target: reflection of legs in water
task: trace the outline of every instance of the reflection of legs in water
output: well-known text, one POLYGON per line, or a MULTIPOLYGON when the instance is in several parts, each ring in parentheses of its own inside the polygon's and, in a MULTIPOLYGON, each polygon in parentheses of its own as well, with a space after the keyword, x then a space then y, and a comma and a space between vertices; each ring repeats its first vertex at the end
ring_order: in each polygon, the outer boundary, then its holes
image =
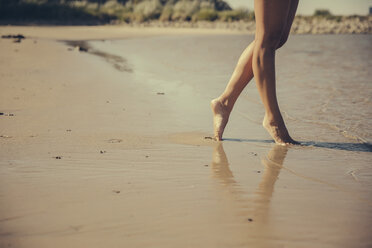
POLYGON ((254 201, 255 203, 254 214, 256 219, 262 222, 267 222, 268 215, 270 204, 269 204, 274 191, 274 186, 278 177, 288 150, 287 146, 275 145, 269 152, 266 158, 262 160, 262 163, 265 167, 261 180, 255 193, 256 196, 254 201))
POLYGON ((220 142, 215 145, 212 158, 212 164, 213 176, 221 180, 224 185, 232 184, 236 183, 234 179, 234 177, 231 170, 230 171, 228 160, 222 145, 220 142))
MULTIPOLYGON (((266 222, 267 219, 270 201, 274 190, 274 186, 279 174, 281 168, 282 168, 284 160, 288 150, 287 146, 275 145, 268 154, 266 159, 262 161, 262 162, 265 167, 264 171, 253 201, 253 209, 248 214, 255 219, 256 222, 266 222)), ((243 196, 242 191, 237 187, 237 183, 234 179, 232 171, 230 170, 228 160, 221 142, 217 142, 214 148, 212 160, 212 172, 214 177, 220 180, 225 187, 229 187, 228 192, 232 194, 232 198, 237 199, 239 204, 242 203, 239 207, 243 209, 243 206, 252 205, 252 201, 248 199, 242 200, 243 196)))
POLYGON ((269 197, 273 194, 274 184, 278 176, 288 150, 288 148, 284 146, 275 145, 270 151, 268 154, 266 159, 262 160, 262 162, 265 167, 264 174, 263 172, 262 180, 259 185, 259 194, 265 195, 269 197))
POLYGON ((255 193, 254 194, 254 198, 246 198, 247 194, 241 188, 235 180, 232 172, 229 167, 228 159, 223 148, 222 142, 217 142, 214 148, 211 167, 213 175, 223 186, 222 190, 224 193, 224 198, 227 202, 229 206, 235 206, 229 210, 232 212, 242 221, 247 223, 244 236, 248 235, 253 238, 250 240, 249 247, 271 247, 272 243, 272 239, 268 237, 274 237, 277 235, 275 226, 270 225, 269 217, 270 201, 274 190, 274 186, 277 179, 284 160, 288 150, 287 146, 276 145, 271 149, 263 163, 265 167, 261 180, 255 193))

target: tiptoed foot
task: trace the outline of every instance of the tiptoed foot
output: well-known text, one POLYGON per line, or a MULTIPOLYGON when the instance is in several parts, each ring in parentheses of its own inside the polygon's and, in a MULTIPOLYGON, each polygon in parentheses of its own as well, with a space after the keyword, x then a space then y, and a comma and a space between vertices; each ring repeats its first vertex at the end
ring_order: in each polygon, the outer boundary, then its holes
POLYGON ((214 138, 214 140, 220 141, 222 140, 222 136, 227 123, 229 118, 230 112, 226 106, 217 98, 211 101, 211 107, 213 115, 214 138))
POLYGON ((283 121, 280 121, 278 124, 274 121, 269 121, 266 115, 263 121, 263 126, 268 132, 277 144, 282 145, 297 144, 301 144, 291 138, 285 125, 283 121))

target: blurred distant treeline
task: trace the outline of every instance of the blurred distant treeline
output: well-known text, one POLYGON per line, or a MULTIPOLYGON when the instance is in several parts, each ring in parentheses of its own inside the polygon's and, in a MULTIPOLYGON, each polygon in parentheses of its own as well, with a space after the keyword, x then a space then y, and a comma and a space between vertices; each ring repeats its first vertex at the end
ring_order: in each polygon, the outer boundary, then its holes
MULTIPOLYGON (((242 8, 233 10, 225 0, 0 0, 0 24, 94 24, 117 23, 139 23, 156 21, 162 23, 200 23, 197 21, 204 21, 224 23, 228 23, 238 21, 243 21, 247 22, 254 21, 254 12, 242 8)), ((320 9, 315 11, 312 16, 297 16, 296 20, 301 20, 309 23, 318 20, 324 20, 338 23, 344 21, 346 17, 332 15, 329 11, 320 9)), ((352 16, 349 18, 358 18, 359 21, 368 18, 368 26, 371 18, 366 16, 352 16)))
POLYGON ((142 22, 154 20, 165 21, 198 21, 202 20, 209 21, 213 21, 218 20, 223 21, 250 20, 254 20, 254 13, 245 9, 232 10, 228 3, 222 0, 0 0, 0 21, 5 22, 18 22, 22 23, 33 22, 59 23, 63 24, 86 23, 98 24, 99 23, 142 22))

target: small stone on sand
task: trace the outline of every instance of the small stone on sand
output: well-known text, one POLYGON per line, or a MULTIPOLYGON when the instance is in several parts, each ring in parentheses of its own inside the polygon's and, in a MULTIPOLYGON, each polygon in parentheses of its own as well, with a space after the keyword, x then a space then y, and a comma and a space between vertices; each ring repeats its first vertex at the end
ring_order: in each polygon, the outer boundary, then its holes
POLYGON ((78 50, 81 52, 88 52, 88 49, 87 48, 78 46, 78 50))
POLYGON ((123 141, 120 139, 111 139, 107 141, 110 143, 120 143, 123 141))

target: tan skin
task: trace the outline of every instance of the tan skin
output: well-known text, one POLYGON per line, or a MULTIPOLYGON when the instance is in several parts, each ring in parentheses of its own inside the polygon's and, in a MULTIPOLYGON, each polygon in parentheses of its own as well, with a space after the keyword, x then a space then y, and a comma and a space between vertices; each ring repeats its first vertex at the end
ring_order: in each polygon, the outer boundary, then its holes
POLYGON ((290 137, 281 114, 277 100, 276 93, 275 64, 275 51, 285 43, 288 37, 290 30, 297 8, 298 0, 255 0, 255 9, 256 29, 255 40, 245 49, 240 57, 236 67, 223 93, 217 98, 211 101, 211 106, 213 114, 214 130, 214 137, 217 141, 222 140, 222 136, 230 114, 236 101, 243 90, 254 76, 259 93, 265 109, 265 116, 263 121, 263 125, 277 144, 298 144, 290 137))

